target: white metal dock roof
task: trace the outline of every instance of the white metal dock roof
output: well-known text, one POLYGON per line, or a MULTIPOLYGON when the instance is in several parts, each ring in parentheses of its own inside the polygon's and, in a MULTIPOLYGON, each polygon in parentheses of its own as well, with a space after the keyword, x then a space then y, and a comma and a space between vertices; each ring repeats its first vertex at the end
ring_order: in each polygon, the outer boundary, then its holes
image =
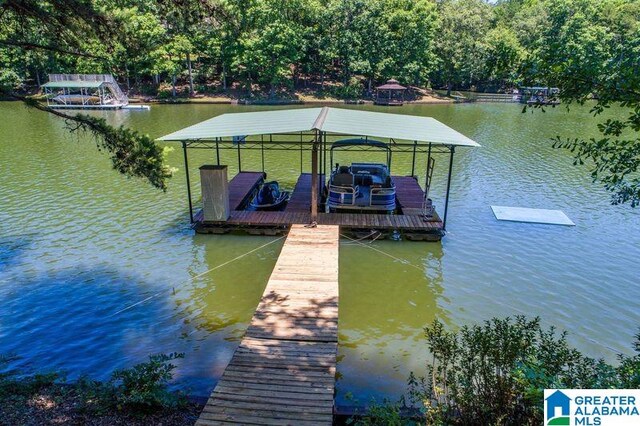
POLYGON ((63 81, 51 81, 44 84, 40 87, 51 88, 96 88, 100 86, 106 82, 102 81, 91 81, 69 80, 63 81))
POLYGON ((181 141, 204 140, 237 136, 304 132, 316 130, 331 133, 397 139, 447 145, 479 147, 478 143, 431 117, 376 112, 337 108, 308 108, 224 114, 161 137, 160 141, 181 141))

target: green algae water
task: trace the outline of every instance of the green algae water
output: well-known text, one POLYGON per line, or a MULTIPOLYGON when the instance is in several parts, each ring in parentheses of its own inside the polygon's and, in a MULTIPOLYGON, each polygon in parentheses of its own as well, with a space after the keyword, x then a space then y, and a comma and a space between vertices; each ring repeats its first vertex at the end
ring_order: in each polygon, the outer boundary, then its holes
MULTIPOLYGON (((463 105, 410 105, 383 111, 434 117, 482 144, 482 148, 456 150, 447 234, 442 243, 381 241, 357 243, 342 239, 340 249, 340 286, 338 400, 340 404, 368 403, 373 398, 397 398, 403 391, 410 371, 423 375, 429 356, 423 337, 423 327, 437 318, 453 328, 498 316, 522 314, 542 316, 544 324, 570 331, 570 342, 589 355, 615 361, 616 352, 632 353, 630 344, 640 324, 640 209, 609 205, 609 195, 589 178, 586 168, 572 167, 571 154, 551 149, 549 138, 559 135, 590 137, 595 131, 595 122, 586 109, 549 109, 546 113, 522 114, 519 104, 467 104, 463 105), (567 227, 495 221, 490 208, 491 204, 563 210, 578 226, 567 227)), ((175 374, 175 386, 197 395, 206 395, 213 389, 247 326, 277 258, 283 240, 245 235, 194 235, 189 225, 185 178, 180 146, 168 156, 169 165, 179 168, 164 194, 142 181, 118 176, 90 137, 69 134, 60 120, 6 101, 0 104, 0 352, 19 355, 15 367, 31 370, 66 370, 71 380, 85 373, 98 379, 107 379, 113 370, 144 361, 149 354, 174 351, 186 353, 175 374)), ((94 112, 115 125, 122 124, 157 137, 222 113, 261 110, 269 108, 220 105, 153 105, 150 111, 94 112)), ((270 178, 292 188, 300 171, 299 152, 266 152, 265 167, 270 178)), ((447 164, 445 156, 437 157, 432 192, 437 211, 442 212, 447 164)), ((215 162, 215 151, 192 150, 189 157, 194 200, 199 192, 198 166, 215 162)), ((396 154, 392 164, 393 174, 410 174, 411 154, 396 154)), ((242 152, 243 170, 262 170, 260 151, 242 152)), ((237 169, 237 152, 222 151, 222 164, 229 164, 232 175, 237 169)), ((424 180, 424 158, 415 170, 424 180)), ((303 168, 309 172, 309 157, 305 155, 303 168)))

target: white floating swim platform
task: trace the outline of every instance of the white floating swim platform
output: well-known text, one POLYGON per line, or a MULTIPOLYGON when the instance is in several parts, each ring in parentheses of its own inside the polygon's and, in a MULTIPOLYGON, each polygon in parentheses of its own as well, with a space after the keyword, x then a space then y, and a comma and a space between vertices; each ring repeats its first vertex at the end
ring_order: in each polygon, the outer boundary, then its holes
POLYGON ((571 226, 575 226, 575 224, 565 213, 560 210, 537 209, 517 207, 497 206, 491 206, 494 214, 497 220, 533 223, 571 226))
POLYGON ((150 106, 148 105, 143 105, 133 104, 135 105, 128 104, 130 105, 123 106, 122 109, 142 110, 150 110, 150 106))

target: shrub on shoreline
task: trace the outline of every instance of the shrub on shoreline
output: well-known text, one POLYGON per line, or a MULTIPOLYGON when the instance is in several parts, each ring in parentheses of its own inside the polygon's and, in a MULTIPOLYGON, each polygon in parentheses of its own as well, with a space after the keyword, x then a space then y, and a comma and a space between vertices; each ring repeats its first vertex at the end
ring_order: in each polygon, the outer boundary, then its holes
POLYGON ((116 370, 108 382, 100 382, 84 377, 79 379, 76 383, 65 383, 64 376, 59 373, 48 373, 25 376, 7 368, 15 357, 0 356, 0 371, 5 370, 5 373, 0 373, 0 425, 19 424, 29 419, 30 424, 36 424, 40 421, 45 422, 57 415, 84 424, 112 424, 162 423, 168 425, 192 424, 201 407, 196 404, 189 404, 184 394, 170 391, 167 386, 175 366, 172 361, 184 357, 183 353, 150 355, 149 361, 138 364, 128 369, 116 370))
MULTIPOLYGON (((543 420, 543 390, 551 388, 640 388, 640 332, 634 341, 635 356, 619 355, 619 362, 616 366, 585 356, 568 344, 566 332, 557 333, 554 327, 543 328, 538 317, 531 319, 522 316, 500 319, 494 318, 480 325, 464 326, 457 332, 447 331, 442 323, 436 320, 424 330, 432 358, 425 377, 417 377, 412 373, 409 380, 409 401, 420 409, 423 415, 419 423, 457 425, 483 424, 500 425, 510 424, 527 425, 541 424, 543 420)), ((396 418, 400 405, 388 403, 376 406, 354 423, 364 425, 381 425, 386 423, 384 419, 396 418)), ((415 420, 404 420, 400 424, 416 424, 415 420)))

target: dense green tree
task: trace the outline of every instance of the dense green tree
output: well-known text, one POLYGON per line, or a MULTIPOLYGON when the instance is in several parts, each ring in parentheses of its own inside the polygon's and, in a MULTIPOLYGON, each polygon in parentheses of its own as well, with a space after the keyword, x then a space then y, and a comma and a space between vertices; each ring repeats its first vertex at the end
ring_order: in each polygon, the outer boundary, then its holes
MULTIPOLYGON (((636 0, 175 0, 6 0, 0 3, 0 84, 3 96, 23 98, 26 91, 41 83, 47 73, 112 73, 134 91, 170 81, 175 97, 181 84, 188 87, 190 95, 194 93, 194 83, 219 83, 225 90, 239 83, 251 92, 257 89, 274 96, 278 90, 295 88, 313 81, 323 84, 330 78, 335 95, 360 98, 365 88, 393 77, 405 84, 451 89, 505 89, 519 84, 558 86, 566 105, 590 102, 597 116, 616 103, 628 110, 626 118, 604 120, 600 125, 601 137, 588 140, 558 139, 556 145, 574 150, 577 163, 587 163, 594 177, 612 191, 616 203, 640 204, 639 186, 640 68, 640 3, 636 0)), ((73 120, 98 133, 105 128, 74 116, 73 120)), ((161 158, 156 158, 156 175, 161 175, 161 158)))
MULTIPOLYGON (((107 53, 114 51, 112 43, 118 31, 118 23, 89 0, 52 0, 45 2, 34 0, 0 2, 0 44, 3 52, 8 52, 8 58, 1 53, 2 68, 11 61, 11 57, 33 51, 48 52, 53 60, 61 64, 55 71, 65 70, 64 63, 73 63, 79 58, 102 59, 89 49, 101 42, 107 53)), ((88 132, 96 137, 97 146, 110 156, 114 169, 127 176, 144 178, 157 188, 166 189, 166 179, 171 176, 171 171, 164 163, 164 152, 150 137, 122 127, 116 128, 109 126, 103 118, 81 114, 74 115, 51 109, 42 104, 19 93, 20 86, 28 77, 28 69, 16 67, 13 71, 0 72, 0 96, 20 100, 30 107, 55 115, 65 120, 70 130, 88 132)))
POLYGON ((484 74, 487 81, 497 82, 502 86, 512 85, 518 82, 520 72, 520 67, 524 58, 524 51, 514 31, 506 27, 496 27, 488 32, 484 38, 483 43, 485 67, 484 74))
POLYGON ((629 202, 633 206, 640 205, 640 72, 640 3, 633 1, 611 0, 602 1, 580 0, 549 1, 545 3, 549 14, 549 27, 543 32, 533 59, 536 66, 530 71, 533 77, 560 88, 560 97, 569 105, 573 103, 583 104, 595 97, 591 110, 596 117, 616 103, 627 109, 627 118, 608 118, 598 125, 602 136, 598 138, 580 139, 565 136, 556 140, 556 146, 568 149, 575 154, 575 164, 587 164, 594 180, 602 183, 612 194, 612 202, 616 204, 629 202))
POLYGON ((254 81, 267 85, 273 97, 276 89, 291 80, 293 73, 293 68, 300 59, 304 48, 304 34, 307 30, 298 20, 305 6, 303 1, 263 0, 255 2, 253 6, 248 9, 246 18, 253 23, 252 28, 245 29, 239 38, 238 52, 232 66, 241 74, 245 75, 249 86, 254 81))
MULTIPOLYGON (((435 4, 428 0, 386 0, 382 9, 382 22, 380 27, 384 28, 384 35, 382 40, 386 49, 382 51, 385 55, 382 61, 382 75, 383 79, 397 78, 407 83, 421 85, 427 81, 429 72, 436 68, 435 45, 436 33, 439 23, 435 4)), ((376 38, 375 34, 370 38, 376 38)))
POLYGON ((438 32, 437 43, 437 52, 439 60, 439 66, 435 76, 437 82, 446 86, 449 94, 454 86, 464 85, 468 86, 476 82, 482 75, 484 64, 482 45, 482 39, 489 29, 492 12, 491 6, 482 0, 444 0, 439 3, 438 12, 441 18, 441 25, 438 32))

